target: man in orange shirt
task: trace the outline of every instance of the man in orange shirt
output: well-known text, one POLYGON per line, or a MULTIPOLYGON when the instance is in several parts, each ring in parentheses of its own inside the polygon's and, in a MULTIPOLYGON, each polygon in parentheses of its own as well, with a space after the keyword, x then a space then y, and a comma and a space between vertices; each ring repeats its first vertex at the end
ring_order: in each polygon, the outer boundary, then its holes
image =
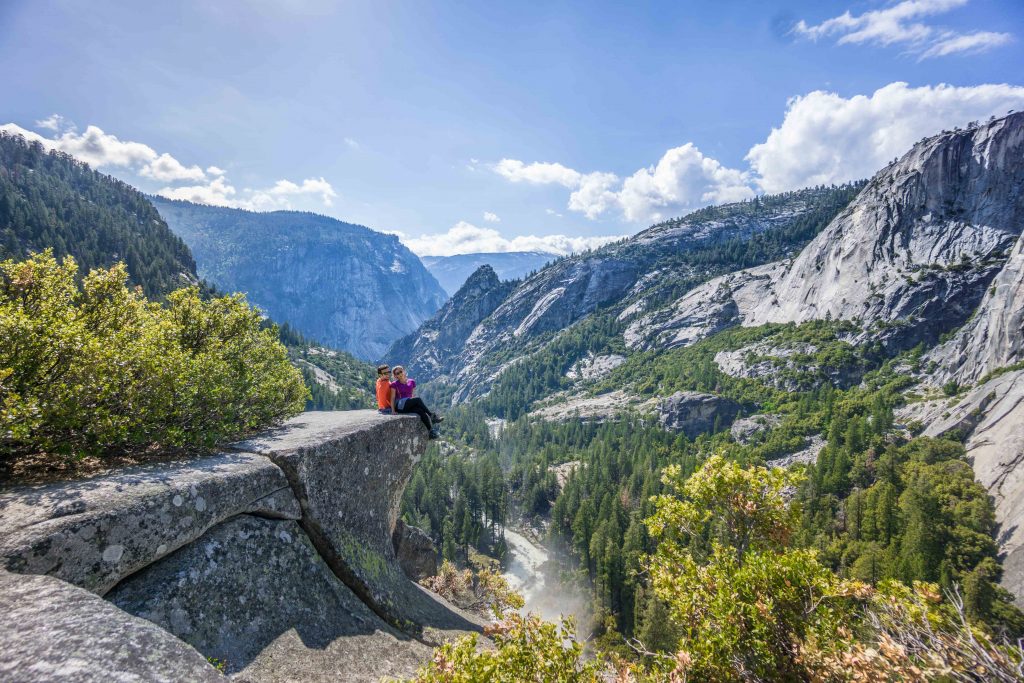
POLYGON ((376 393, 379 413, 389 415, 393 413, 390 395, 391 391, 390 382, 390 369, 387 364, 377 366, 378 378, 376 384, 376 393))

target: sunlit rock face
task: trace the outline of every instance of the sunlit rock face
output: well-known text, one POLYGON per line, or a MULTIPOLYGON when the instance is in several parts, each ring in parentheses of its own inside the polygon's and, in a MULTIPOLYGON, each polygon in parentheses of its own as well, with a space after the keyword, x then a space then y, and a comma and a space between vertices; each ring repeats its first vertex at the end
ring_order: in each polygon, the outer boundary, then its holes
POLYGON ((964 354, 957 359, 973 368, 965 372, 979 377, 979 368, 1017 355, 1020 349, 1012 340, 1019 339, 1021 302, 1019 238, 1024 227, 1024 114, 1014 114, 973 130, 947 133, 922 141, 899 160, 877 173, 855 200, 792 260, 745 270, 715 278, 686 294, 669 308, 647 313, 630 323, 625 340, 631 348, 686 346, 733 325, 753 326, 831 318, 859 322, 866 331, 861 341, 879 339, 893 350, 937 342, 941 335, 962 325, 982 304, 981 316, 949 355, 964 354), (998 339, 989 360, 970 360, 992 338, 998 339))
POLYGON ((947 133, 922 141, 896 162, 878 173, 850 206, 805 248, 786 271, 774 279, 764 298, 743 315, 746 326, 773 322, 797 322, 828 317, 876 323, 910 322, 890 335, 902 347, 935 341, 941 333, 964 322, 978 306, 994 276, 1006 265, 1008 255, 1024 228, 1024 114, 1015 114, 970 131, 947 133))

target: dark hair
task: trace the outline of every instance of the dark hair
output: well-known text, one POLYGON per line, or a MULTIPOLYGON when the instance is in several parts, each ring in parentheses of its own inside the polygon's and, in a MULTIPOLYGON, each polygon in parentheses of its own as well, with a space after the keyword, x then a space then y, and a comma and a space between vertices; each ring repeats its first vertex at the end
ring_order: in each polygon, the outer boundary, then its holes
POLYGON ((389 370, 389 366, 386 364, 382 364, 377 366, 377 371, 379 375, 384 373, 385 371, 389 370))

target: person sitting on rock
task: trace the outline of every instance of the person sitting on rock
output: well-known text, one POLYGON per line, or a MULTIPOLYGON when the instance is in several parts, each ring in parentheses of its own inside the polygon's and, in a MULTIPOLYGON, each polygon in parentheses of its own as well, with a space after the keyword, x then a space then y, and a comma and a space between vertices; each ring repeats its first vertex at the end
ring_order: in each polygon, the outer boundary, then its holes
POLYGON ((378 405, 378 413, 388 415, 393 414, 391 399, 391 390, 390 386, 391 380, 391 374, 388 365, 382 364, 377 367, 378 377, 376 383, 376 394, 378 405))
POLYGON ((390 399, 395 412, 401 414, 417 414, 430 433, 430 439, 438 439, 439 433, 436 425, 444 419, 430 411, 421 399, 412 395, 416 384, 415 380, 406 377, 405 371, 402 366, 395 366, 393 370, 394 381, 390 383, 391 392, 390 399))

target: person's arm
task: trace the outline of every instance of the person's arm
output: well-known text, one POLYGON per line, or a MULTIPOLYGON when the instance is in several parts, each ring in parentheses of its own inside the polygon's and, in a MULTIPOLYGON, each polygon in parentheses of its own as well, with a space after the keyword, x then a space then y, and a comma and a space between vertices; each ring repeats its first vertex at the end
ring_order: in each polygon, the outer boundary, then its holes
POLYGON ((390 395, 391 409, 393 413, 397 413, 396 391, 394 388, 390 388, 390 395))
POLYGON ((410 387, 410 397, 414 396, 415 392, 416 383, 414 379, 410 379, 408 380, 408 384, 410 387))

